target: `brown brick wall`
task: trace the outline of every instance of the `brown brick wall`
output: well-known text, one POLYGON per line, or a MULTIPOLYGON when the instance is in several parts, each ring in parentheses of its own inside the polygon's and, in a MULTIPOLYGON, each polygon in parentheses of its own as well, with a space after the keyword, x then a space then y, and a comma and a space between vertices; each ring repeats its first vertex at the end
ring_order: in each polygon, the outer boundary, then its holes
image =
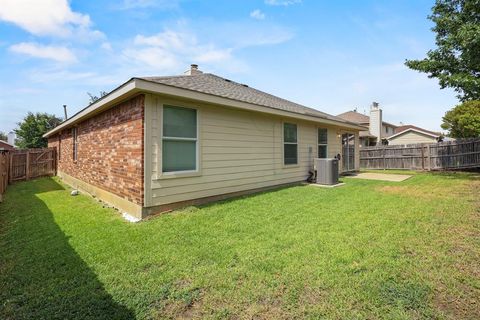
POLYGON ((78 138, 78 146, 77 161, 73 161, 73 149, 72 128, 66 129, 59 134, 49 138, 49 147, 57 147, 58 170, 83 181, 117 195, 139 205, 143 205, 144 142, 144 95, 139 95, 76 125, 78 138))

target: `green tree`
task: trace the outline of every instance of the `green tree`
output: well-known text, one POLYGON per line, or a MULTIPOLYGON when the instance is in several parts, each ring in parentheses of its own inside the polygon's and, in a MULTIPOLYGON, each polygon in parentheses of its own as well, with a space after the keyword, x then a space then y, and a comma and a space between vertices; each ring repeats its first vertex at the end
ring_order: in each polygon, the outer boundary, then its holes
POLYGON ((447 112, 443 118, 442 128, 449 131, 449 136, 456 138, 463 138, 480 137, 480 101, 476 100, 465 102, 457 106, 451 110, 447 112))
POLYGON ((448 87, 452 88, 458 93, 458 97, 461 101, 474 100, 480 100, 480 0, 437 0, 432 9, 432 13, 428 18, 433 21, 435 25, 432 29, 436 34, 436 49, 427 51, 427 57, 421 60, 407 60, 405 64, 411 69, 426 73, 431 78, 437 78, 442 89, 448 87))
POLYGON ((63 121, 54 115, 49 114, 45 113, 35 113, 29 112, 22 122, 18 123, 19 128, 14 130, 17 135, 18 140, 16 144, 20 148, 41 148, 47 146, 47 139, 43 138, 43 134, 44 134, 58 125, 63 121))
POLYGON ((9 140, 8 139, 8 138, 7 134, 2 131, 0 131, 0 140, 5 141, 9 140))

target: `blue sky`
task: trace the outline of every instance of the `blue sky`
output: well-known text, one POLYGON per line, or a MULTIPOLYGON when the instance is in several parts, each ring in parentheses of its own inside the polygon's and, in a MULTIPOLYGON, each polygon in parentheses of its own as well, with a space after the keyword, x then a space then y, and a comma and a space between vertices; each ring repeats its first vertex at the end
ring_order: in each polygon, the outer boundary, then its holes
POLYGON ((361 112, 368 111, 372 101, 378 101, 384 111, 384 120, 396 124, 403 122, 439 131, 443 113, 458 103, 452 90, 440 90, 436 80, 406 68, 403 63, 408 58, 422 58, 434 44, 434 35, 430 30, 432 24, 427 18, 434 0, 372 1, 315 1, 311 0, 203 1, 122 0, 118 1, 14 0, 0 0, 0 131, 11 131, 28 111, 53 113, 62 117, 62 105, 67 103, 70 116, 88 103, 88 92, 109 91, 134 76, 181 74, 192 63, 198 63, 202 71, 214 73, 325 112, 336 114, 356 108, 361 112))

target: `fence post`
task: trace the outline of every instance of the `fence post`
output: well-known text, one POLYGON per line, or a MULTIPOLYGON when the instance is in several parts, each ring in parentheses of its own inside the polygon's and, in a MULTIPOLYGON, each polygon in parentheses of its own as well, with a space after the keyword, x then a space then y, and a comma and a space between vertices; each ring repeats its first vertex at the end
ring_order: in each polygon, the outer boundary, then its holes
POLYGON ((431 171, 431 151, 430 144, 428 144, 427 147, 427 155, 428 167, 428 171, 431 171))
POLYGON ((425 149, 425 144, 422 143, 421 148, 421 152, 422 166, 422 170, 425 170, 425 154, 424 147, 425 149))
POLYGON ((8 173, 9 178, 8 179, 9 183, 11 183, 12 174, 13 170, 13 154, 14 154, 13 152, 9 152, 9 175, 8 173))
POLYGON ((388 169, 386 167, 386 147, 384 146, 382 150, 383 152, 382 151, 383 155, 383 168, 384 170, 388 169))
POLYGON ((26 167, 25 172, 27 182, 29 180, 30 172, 30 154, 29 149, 27 149, 26 154, 26 167))

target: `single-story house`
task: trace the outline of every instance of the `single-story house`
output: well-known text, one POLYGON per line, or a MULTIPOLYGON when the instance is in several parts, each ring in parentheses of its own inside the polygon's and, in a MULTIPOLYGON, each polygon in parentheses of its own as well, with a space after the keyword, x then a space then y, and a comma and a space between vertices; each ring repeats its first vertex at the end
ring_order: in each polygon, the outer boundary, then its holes
POLYGON ((7 150, 14 150, 15 148, 15 146, 5 141, 1 140, 0 141, 0 151, 7 150))
POLYGON ((385 139, 394 134, 397 127, 396 125, 383 121, 383 113, 377 102, 373 102, 371 107, 369 116, 361 113, 356 109, 337 115, 339 117, 350 122, 356 123, 363 126, 368 127, 368 130, 360 131, 359 138, 361 148, 362 147, 366 147, 380 145, 386 141, 385 139))
POLYGON ((391 135, 387 139, 389 145, 404 145, 408 144, 429 143, 436 143, 440 141, 442 137, 441 133, 435 132, 428 130, 412 125, 403 125, 396 128, 395 134, 391 135))
POLYGON ((57 149, 58 174, 66 183, 93 195, 137 219, 141 219, 150 214, 267 189, 272 187, 305 181, 316 157, 334 157, 341 154, 340 168, 342 172, 359 169, 358 136, 363 127, 340 118, 301 105, 215 75, 201 72, 195 64, 184 75, 176 76, 132 78, 44 135, 48 140, 48 145, 57 149))

